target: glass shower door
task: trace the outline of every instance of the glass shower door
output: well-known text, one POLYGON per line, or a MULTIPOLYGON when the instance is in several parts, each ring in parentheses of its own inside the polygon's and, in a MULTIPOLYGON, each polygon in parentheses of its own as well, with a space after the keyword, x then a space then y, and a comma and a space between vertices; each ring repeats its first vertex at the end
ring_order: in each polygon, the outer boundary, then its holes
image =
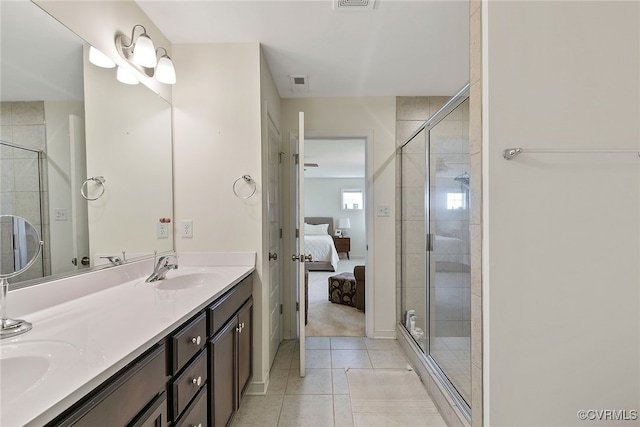
POLYGON ((428 210, 427 214, 429 246, 428 266, 429 320, 429 355, 468 405, 471 401, 470 310, 470 253, 469 176, 470 166, 468 127, 468 99, 429 129, 428 144, 428 210))

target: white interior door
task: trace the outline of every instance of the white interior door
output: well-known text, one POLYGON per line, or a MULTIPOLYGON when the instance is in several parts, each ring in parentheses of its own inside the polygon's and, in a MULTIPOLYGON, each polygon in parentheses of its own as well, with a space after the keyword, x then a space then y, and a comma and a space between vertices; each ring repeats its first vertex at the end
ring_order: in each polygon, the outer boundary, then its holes
POLYGON ((282 321, 282 295, 281 288, 282 278, 280 242, 281 238, 280 203, 280 139, 278 130, 269 116, 268 125, 268 166, 267 213, 269 220, 269 255, 270 293, 269 297, 270 325, 270 355, 270 367, 273 362, 283 336, 282 321))
POLYGON ((296 186, 296 203, 297 207, 296 212, 296 244, 297 254, 292 255, 292 259, 297 265, 297 285, 298 291, 297 306, 299 307, 298 316, 298 334, 300 350, 300 357, 299 364, 301 377, 306 376, 305 367, 305 315, 306 309, 305 305, 306 297, 304 260, 305 262, 304 241, 303 237, 304 231, 304 169, 303 165, 304 159, 304 112, 299 112, 299 128, 295 166, 296 186))

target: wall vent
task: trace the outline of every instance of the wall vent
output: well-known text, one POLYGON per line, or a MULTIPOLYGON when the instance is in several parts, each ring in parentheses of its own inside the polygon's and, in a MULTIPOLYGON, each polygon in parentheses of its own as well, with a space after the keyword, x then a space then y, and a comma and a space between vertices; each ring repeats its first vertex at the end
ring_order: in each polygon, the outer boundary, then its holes
POLYGON ((305 92, 309 92, 308 79, 307 75, 290 75, 290 77, 292 92, 296 93, 305 92))
POLYGON ((334 6, 334 10, 349 10, 353 11, 355 10, 368 11, 373 10, 374 6, 375 0, 334 0, 333 4, 334 6))

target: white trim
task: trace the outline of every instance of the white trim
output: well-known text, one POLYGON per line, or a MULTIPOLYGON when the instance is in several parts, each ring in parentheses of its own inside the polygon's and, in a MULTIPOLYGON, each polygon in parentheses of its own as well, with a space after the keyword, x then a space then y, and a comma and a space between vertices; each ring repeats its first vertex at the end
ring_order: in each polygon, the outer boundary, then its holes
POLYGON ((481 218, 482 236, 482 264, 481 269, 482 280, 481 284, 482 294, 482 402, 483 425, 488 426, 490 425, 490 358, 490 289, 489 285, 490 269, 490 258, 489 243, 490 237, 489 222, 489 197, 490 177, 488 173, 490 160, 489 151, 489 83, 489 0, 482 0, 480 13, 482 21, 481 27, 482 35, 481 43, 482 49, 482 74, 481 78, 482 102, 482 151, 482 214, 481 218))

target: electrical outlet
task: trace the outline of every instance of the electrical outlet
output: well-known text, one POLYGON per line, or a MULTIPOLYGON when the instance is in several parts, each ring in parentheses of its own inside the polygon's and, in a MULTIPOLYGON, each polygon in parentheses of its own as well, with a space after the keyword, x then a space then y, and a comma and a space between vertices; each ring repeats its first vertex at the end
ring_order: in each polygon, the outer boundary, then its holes
POLYGON ((157 225, 157 238, 168 238, 169 236, 169 224, 165 223, 162 223, 158 222, 157 225))
POLYGON ((191 220, 182 220, 181 223, 181 236, 184 238, 192 238, 193 236, 193 221, 191 220))

